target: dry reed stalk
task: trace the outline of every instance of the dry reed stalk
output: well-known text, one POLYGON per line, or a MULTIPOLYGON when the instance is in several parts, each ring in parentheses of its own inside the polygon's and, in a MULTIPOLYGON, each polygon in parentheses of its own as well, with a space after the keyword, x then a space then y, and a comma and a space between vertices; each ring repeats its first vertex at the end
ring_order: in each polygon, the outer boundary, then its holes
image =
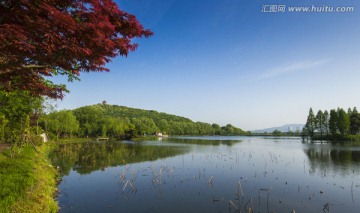
POLYGON ((212 184, 212 179, 213 181, 214 176, 212 176, 209 181, 209 182, 207 183, 212 184))
POLYGON ((129 183, 132 189, 137 191, 137 189, 131 182, 130 180, 129 183))
POLYGON ((353 191, 353 187, 354 183, 352 182, 351 190, 352 200, 354 204, 354 198, 353 191))
POLYGON ((230 210, 232 205, 236 210, 240 210, 239 209, 230 199, 229 202, 229 208, 230 210))
POLYGON ((240 181, 239 179, 238 184, 238 196, 240 196, 240 192, 241 192, 241 196, 244 197, 244 196, 242 188, 240 181))
POLYGON ((267 193, 267 209, 268 213, 269 213, 269 193, 267 193))
POLYGON ((127 186, 130 181, 128 180, 127 180, 123 188, 123 190, 124 192, 127 186))
POLYGON ((252 198, 250 198, 248 202, 244 205, 244 210, 248 213, 253 213, 253 205, 252 198), (247 209, 247 205, 250 204, 250 205, 247 209))

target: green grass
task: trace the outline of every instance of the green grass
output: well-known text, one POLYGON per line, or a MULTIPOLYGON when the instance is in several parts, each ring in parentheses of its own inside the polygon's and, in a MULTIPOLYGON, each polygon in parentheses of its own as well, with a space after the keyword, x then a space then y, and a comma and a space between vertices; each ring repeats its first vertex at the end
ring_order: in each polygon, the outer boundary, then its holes
POLYGON ((54 193, 56 190, 56 179, 57 173, 56 169, 51 166, 47 157, 52 147, 48 145, 43 145, 37 148, 31 147, 22 148, 20 152, 17 152, 16 156, 11 157, 10 149, 0 154, 0 208, 0 213, 15 212, 58 212, 58 206, 54 198, 54 193))
POLYGON ((341 143, 355 145, 360 145, 360 135, 344 135, 326 136, 320 137, 320 135, 316 135, 311 139, 316 140, 322 140, 331 142, 336 143, 341 143))

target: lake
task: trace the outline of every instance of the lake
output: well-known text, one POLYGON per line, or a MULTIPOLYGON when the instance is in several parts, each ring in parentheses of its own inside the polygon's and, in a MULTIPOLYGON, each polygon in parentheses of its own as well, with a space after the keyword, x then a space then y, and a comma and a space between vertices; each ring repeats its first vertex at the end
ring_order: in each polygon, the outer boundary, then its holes
POLYGON ((247 212, 251 209, 255 212, 314 212, 360 212, 360 147, 347 145, 324 143, 302 143, 301 138, 291 137, 287 138, 265 137, 232 137, 213 136, 209 137, 172 137, 154 141, 134 142, 129 141, 76 143, 62 145, 51 155, 54 165, 60 167, 63 174, 62 180, 59 185, 59 194, 57 198, 62 212, 247 212))

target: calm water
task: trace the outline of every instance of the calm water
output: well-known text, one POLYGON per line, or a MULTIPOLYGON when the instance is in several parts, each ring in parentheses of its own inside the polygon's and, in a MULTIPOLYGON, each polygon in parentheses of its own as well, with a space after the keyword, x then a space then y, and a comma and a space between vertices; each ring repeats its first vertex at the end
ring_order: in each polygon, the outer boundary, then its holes
POLYGON ((250 208, 257 212, 313 212, 360 212, 360 147, 356 147, 321 143, 314 144, 302 143, 300 138, 224 137, 180 137, 157 141, 148 141, 140 143, 125 142, 72 144, 61 146, 52 157, 55 164, 60 166, 64 175, 59 187, 60 192, 58 199, 62 212, 244 212, 250 208))

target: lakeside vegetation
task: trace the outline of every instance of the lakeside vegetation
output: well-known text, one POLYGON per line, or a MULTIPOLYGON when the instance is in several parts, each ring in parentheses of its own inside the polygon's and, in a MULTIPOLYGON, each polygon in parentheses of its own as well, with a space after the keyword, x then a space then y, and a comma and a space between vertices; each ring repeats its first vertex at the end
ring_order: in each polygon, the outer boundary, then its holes
POLYGON ((23 148, 12 147, 12 150, 8 150, 0 154, 0 180, 1 184, 0 191, 0 204, 2 213, 13 212, 58 212, 58 205, 54 198, 57 186, 57 170, 50 164, 50 160, 48 158, 49 153, 55 148, 49 145, 34 146, 27 146, 23 148))
POLYGON ((349 108, 346 112, 343 108, 331 109, 329 113, 326 109, 325 111, 319 110, 315 116, 314 111, 310 108, 306 124, 302 131, 302 139, 319 140, 342 141, 360 141, 360 113, 358 112, 356 107, 352 108, 354 109, 349 108))
POLYGON ((10 92, 0 91, 0 142, 7 143, 17 146, 32 145, 40 143, 44 139, 38 136, 44 133, 52 140, 67 139, 75 137, 80 138, 86 138, 107 137, 115 139, 128 139, 161 133, 164 135, 247 135, 251 134, 230 124, 223 126, 216 124, 210 124, 203 122, 194 122, 190 119, 151 110, 136 109, 123 106, 111 105, 104 103, 81 107, 73 110, 64 110, 56 111, 41 97, 34 97, 25 91, 18 91, 10 92))

